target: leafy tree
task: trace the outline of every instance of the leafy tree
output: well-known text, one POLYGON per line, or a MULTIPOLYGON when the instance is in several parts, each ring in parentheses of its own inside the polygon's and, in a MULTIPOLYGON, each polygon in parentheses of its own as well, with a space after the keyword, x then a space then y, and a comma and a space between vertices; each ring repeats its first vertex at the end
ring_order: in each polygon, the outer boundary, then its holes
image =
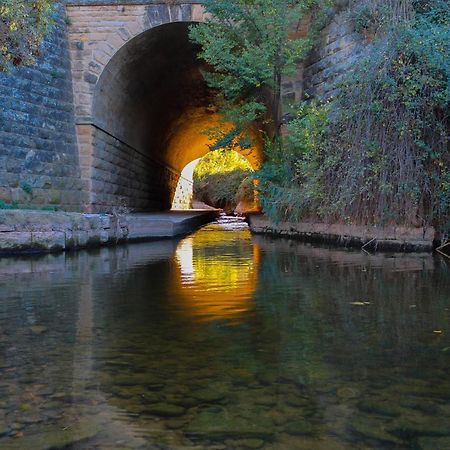
POLYGON ((208 130, 215 143, 213 149, 223 148, 250 147, 252 139, 252 129, 256 123, 276 142, 280 141, 282 120, 281 101, 281 85, 283 76, 294 74, 298 64, 311 49, 313 40, 310 35, 301 32, 313 6, 318 4, 320 0, 205 0, 204 7, 209 18, 205 22, 192 27, 190 33, 191 40, 201 46, 199 57, 205 61, 210 68, 203 74, 209 86, 217 92, 217 104, 224 123, 233 124, 232 128, 222 127, 208 130))
POLYGON ((45 35, 51 23, 54 6, 54 0, 0 0, 0 71, 7 71, 13 66, 32 64, 37 56, 39 56, 40 46, 45 35))

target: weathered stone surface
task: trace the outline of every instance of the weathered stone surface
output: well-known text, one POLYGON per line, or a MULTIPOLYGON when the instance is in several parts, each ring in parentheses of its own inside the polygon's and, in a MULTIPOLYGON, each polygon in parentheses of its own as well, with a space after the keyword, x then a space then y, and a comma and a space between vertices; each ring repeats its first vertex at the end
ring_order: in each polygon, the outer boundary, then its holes
POLYGON ((56 24, 42 48, 42 55, 36 66, 16 68, 10 74, 0 74, 0 168, 0 199, 8 203, 16 202, 22 205, 54 205, 70 210, 79 210, 80 206, 81 188, 78 164, 78 153, 74 122, 72 83, 66 26, 63 18, 64 10, 60 8, 56 24), (65 203, 62 198, 62 193, 70 193, 65 203))
POLYGON ((55 252, 72 249, 113 244, 138 240, 177 236, 191 232, 200 226, 214 220, 220 212, 215 210, 192 212, 180 212, 133 215, 108 215, 18 210, 0 210, 0 254, 8 254, 28 252, 55 252))
POLYGON ((249 214, 248 220, 252 233, 269 234, 295 238, 307 241, 327 242, 346 246, 347 245, 360 247, 370 242, 373 247, 366 247, 369 249, 411 251, 431 251, 433 247, 433 241, 436 231, 431 227, 426 228, 386 227, 366 226, 304 222, 297 223, 283 222, 276 224, 261 214, 249 214))
POLYGON ((365 47, 364 39, 362 35, 354 32, 353 26, 349 14, 344 11, 336 12, 330 24, 324 28, 321 32, 319 43, 313 53, 303 67, 303 77, 302 90, 309 96, 317 97, 321 99, 330 98, 335 93, 336 85, 342 78, 342 77, 362 55, 365 47))
POLYGON ((32 246, 32 234, 29 232, 11 232, 7 233, 0 233, 0 248, 5 252, 19 252, 29 250, 32 246))

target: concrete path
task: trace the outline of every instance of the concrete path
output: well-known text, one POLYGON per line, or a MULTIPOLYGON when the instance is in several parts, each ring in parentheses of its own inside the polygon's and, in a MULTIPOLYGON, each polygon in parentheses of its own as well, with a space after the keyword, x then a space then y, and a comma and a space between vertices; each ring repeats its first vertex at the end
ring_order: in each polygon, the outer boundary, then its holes
POLYGON ((220 210, 174 210, 165 212, 145 213, 139 213, 127 215, 128 229, 129 229, 128 240, 137 240, 149 238, 166 238, 178 236, 192 232, 200 226, 210 222, 217 218, 220 214, 220 210))

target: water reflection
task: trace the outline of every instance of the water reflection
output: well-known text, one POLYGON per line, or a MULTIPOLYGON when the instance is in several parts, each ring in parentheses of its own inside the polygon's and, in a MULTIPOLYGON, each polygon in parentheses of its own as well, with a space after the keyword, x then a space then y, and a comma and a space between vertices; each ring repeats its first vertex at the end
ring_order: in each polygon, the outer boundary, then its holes
POLYGON ((177 302, 173 307, 198 320, 208 321, 227 320, 235 323, 245 319, 254 307, 252 295, 256 288, 259 259, 259 249, 257 245, 253 245, 247 230, 234 230, 234 232, 224 232, 220 227, 185 239, 178 247, 176 253, 176 259, 179 269, 174 272, 174 276, 171 284, 175 292, 172 297, 177 302))
POLYGON ((312 247, 295 242, 254 237, 241 227, 230 231, 214 224, 179 242, 165 241, 80 253, 36 258, 0 260, 0 448, 25 449, 41 448, 270 449, 450 449, 450 348, 449 312, 450 272, 444 260, 426 255, 364 255, 359 252, 312 247))

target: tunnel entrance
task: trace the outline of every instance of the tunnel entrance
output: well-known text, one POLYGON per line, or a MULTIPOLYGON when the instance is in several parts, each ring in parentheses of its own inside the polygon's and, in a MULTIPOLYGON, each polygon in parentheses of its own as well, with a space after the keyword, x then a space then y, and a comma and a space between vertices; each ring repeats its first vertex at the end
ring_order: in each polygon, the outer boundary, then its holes
MULTIPOLYGON (((188 35, 190 22, 178 22, 161 25, 144 32, 127 42, 111 59, 103 71, 96 86, 93 99, 92 168, 90 175, 90 211, 95 212, 108 212, 119 206, 135 211, 153 211, 170 209, 181 171, 188 163, 205 155, 209 149, 209 139, 201 131, 220 123, 214 107, 214 96, 206 84, 201 73, 202 65, 197 58, 198 48, 190 42, 188 35)), ((246 156, 253 166, 257 166, 262 157, 258 149, 246 150, 246 156)))

